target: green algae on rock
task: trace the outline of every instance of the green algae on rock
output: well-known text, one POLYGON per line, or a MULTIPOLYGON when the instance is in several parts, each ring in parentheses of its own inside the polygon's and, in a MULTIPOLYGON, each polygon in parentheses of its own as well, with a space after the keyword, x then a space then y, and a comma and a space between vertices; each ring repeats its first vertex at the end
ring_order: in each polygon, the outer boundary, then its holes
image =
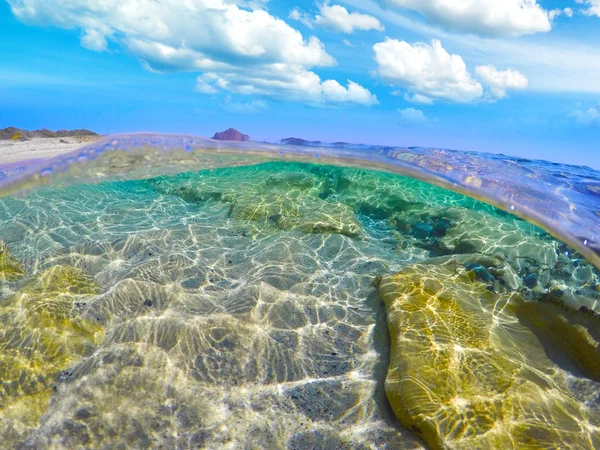
POLYGON ((22 267, 9 250, 7 246, 4 242, 0 240, 0 279, 13 280, 21 278, 25 276, 26 274, 22 267))
POLYGON ((0 303, 0 397, 0 433, 7 442, 15 441, 29 430, 36 427, 40 418, 47 408, 52 391, 52 387, 60 373, 90 353, 104 339, 103 329, 97 324, 84 318, 78 313, 76 302, 91 294, 98 293, 98 288, 84 273, 72 267, 64 266, 55 266, 46 270, 15 294, 0 303))
POLYGON ((574 399, 567 386, 564 372, 547 357, 536 335, 510 313, 510 305, 517 300, 510 295, 499 296, 489 291, 483 283, 472 281, 466 272, 453 270, 449 267, 417 264, 408 267, 397 274, 382 277, 378 287, 381 298, 385 303, 392 342, 390 365, 386 382, 386 393, 396 415, 405 426, 419 433, 432 448, 479 449, 487 448, 538 449, 547 448, 592 449, 600 447, 600 415, 574 399))

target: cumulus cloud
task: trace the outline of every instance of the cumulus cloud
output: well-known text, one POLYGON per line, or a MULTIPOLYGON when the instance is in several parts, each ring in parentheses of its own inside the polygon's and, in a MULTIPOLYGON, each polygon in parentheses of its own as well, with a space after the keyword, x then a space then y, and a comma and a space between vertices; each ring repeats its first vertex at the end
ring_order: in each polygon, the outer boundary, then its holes
POLYGON ((600 17, 600 0, 576 0, 574 1, 578 4, 582 4, 586 6, 586 8, 582 10, 584 14, 590 15, 594 15, 600 17))
POLYGON ((575 121, 581 125, 588 126, 600 126, 600 105, 590 108, 586 110, 578 110, 574 111, 571 115, 575 120, 575 121))
POLYGON ((503 71, 497 69, 491 65, 486 65, 476 67, 476 72, 485 85, 489 87, 489 91, 487 94, 488 99, 493 100, 501 99, 507 97, 507 90, 512 89, 526 89, 528 86, 528 81, 526 77, 518 71, 511 69, 507 69, 503 71))
POLYGON ((306 25, 311 27, 314 25, 323 27, 338 32, 349 34, 357 30, 376 30, 383 31, 385 27, 374 17, 369 15, 356 12, 349 13, 345 7, 338 5, 334 5, 330 6, 326 3, 318 5, 320 14, 317 14, 314 19, 297 9, 294 9, 290 14, 289 18, 302 21, 306 25))
POLYGON ((353 81, 348 80, 346 88, 334 80, 328 80, 322 81, 318 75, 299 66, 283 65, 271 65, 266 68, 251 68, 219 74, 214 72, 208 72, 199 77, 197 81, 197 90, 210 93, 211 87, 216 93, 219 89, 223 89, 240 94, 251 95, 280 97, 282 95, 291 100, 300 101, 315 105, 326 104, 352 104, 372 105, 378 103, 377 98, 366 89, 353 81), (268 72, 268 79, 264 72, 268 72))
MULTIPOLYGON (((412 103, 431 105, 437 99, 461 103, 469 103, 481 100, 495 101, 507 97, 507 91, 513 89, 524 89, 528 87, 528 80, 524 75, 513 69, 499 70, 491 65, 480 66, 476 68, 476 73, 489 90, 485 91, 482 84, 472 77, 460 55, 449 54, 443 47, 439 40, 432 40, 431 44, 419 42, 413 44, 388 38, 383 42, 378 43, 373 46, 377 68, 376 74, 393 86, 405 88, 404 99, 412 103)), ((400 91, 395 88, 391 95, 400 95, 400 91)))
MULTIPOLYGON (((546 10, 535 0, 478 0, 460 1, 438 0, 379 0, 385 5, 400 7, 417 11, 428 19, 459 31, 478 34, 509 36, 518 36, 550 31, 552 27, 552 20, 556 15, 546 10)), ((587 0, 585 1, 597 3, 599 0, 587 0)))
POLYGON ((428 120, 424 113, 421 110, 413 108, 408 108, 404 109, 397 109, 400 114, 400 122, 408 124, 422 124, 428 122, 428 120))
POLYGON ((107 39, 119 43, 141 59, 146 68, 158 71, 196 71, 202 73, 196 88, 200 92, 213 93, 223 90, 244 93, 260 92, 282 98, 304 100, 302 93, 308 83, 302 77, 308 77, 311 89, 329 93, 318 97, 318 102, 374 104, 377 98, 368 91, 352 82, 345 88, 333 80, 321 80, 310 68, 335 65, 337 61, 326 52, 322 43, 315 37, 305 39, 299 31, 260 8, 261 2, 248 2, 237 0, 104 0, 100 3, 96 0, 8 0, 14 15, 23 22, 39 25, 51 25, 66 28, 80 27, 84 32, 81 43, 84 47, 99 51, 107 48, 107 39))
POLYGON ((472 78, 462 58, 458 55, 451 55, 442 46, 440 40, 432 40, 431 44, 418 42, 412 45, 404 41, 387 38, 384 42, 377 43, 373 46, 377 68, 377 74, 384 80, 393 85, 399 86, 411 90, 410 97, 421 103, 431 103, 433 99, 442 99, 462 103, 472 102, 480 98, 483 94, 483 88, 481 84, 472 78))

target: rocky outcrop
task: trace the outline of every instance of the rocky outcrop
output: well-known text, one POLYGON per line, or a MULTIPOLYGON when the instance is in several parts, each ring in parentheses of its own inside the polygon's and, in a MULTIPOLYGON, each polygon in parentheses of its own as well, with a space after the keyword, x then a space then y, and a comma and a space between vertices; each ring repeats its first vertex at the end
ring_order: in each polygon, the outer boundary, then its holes
POLYGON ((218 132, 214 134, 212 138, 213 140, 230 141, 249 141, 250 139, 249 135, 246 135, 233 128, 230 128, 222 132, 218 132))
POLYGON ((385 304, 392 344, 389 370, 386 381, 386 393, 396 415, 403 425, 421 435, 432 449, 481 449, 568 448, 591 449, 600 447, 600 415, 575 399, 568 388, 564 370, 548 357, 540 336, 555 333, 550 343, 587 374, 596 378, 598 369, 598 336, 591 336, 583 321, 571 322, 537 305, 529 304, 515 295, 499 296, 489 291, 484 284, 472 278, 465 270, 453 270, 448 266, 418 265, 408 267, 395 275, 383 277, 379 283, 379 293, 385 304))

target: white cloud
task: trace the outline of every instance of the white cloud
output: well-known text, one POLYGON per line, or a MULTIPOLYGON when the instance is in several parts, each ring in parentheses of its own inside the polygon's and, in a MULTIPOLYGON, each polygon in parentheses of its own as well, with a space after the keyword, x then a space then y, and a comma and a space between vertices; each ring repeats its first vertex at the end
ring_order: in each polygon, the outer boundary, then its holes
POLYGON ((287 17, 293 20, 301 20, 302 18, 302 14, 299 9, 295 8, 294 8, 287 17))
POLYGON ((207 89, 211 87, 216 91, 223 89, 240 94, 262 96, 284 97, 291 100, 300 101, 315 105, 340 104, 350 104, 373 105, 378 103, 377 98, 366 89, 353 81, 349 80, 346 88, 334 80, 328 80, 322 81, 318 75, 299 66, 275 64, 268 67, 246 68, 221 74, 210 72, 198 77, 197 89, 207 89))
POLYGON ((195 89, 198 93, 199 92, 207 94, 214 94, 218 93, 218 90, 201 77, 198 77, 195 89))
MULTIPOLYGON (((551 13, 540 6, 536 0, 475 0, 461 1, 439 0, 381 0, 382 4, 415 10, 428 19, 453 29, 464 32, 489 35, 518 36, 540 32, 548 32, 552 27, 552 20, 551 13)), ((595 2, 599 0, 587 0, 595 2)))
POLYGON ((483 94, 483 89, 480 83, 473 79, 468 71, 462 58, 458 55, 450 55, 442 46, 441 42, 433 39, 431 45, 419 42, 412 45, 406 42, 387 38, 384 42, 377 43, 373 47, 375 54, 375 60, 378 66, 377 73, 382 79, 393 85, 397 85, 409 89, 411 97, 424 103, 428 103, 433 99, 442 99, 462 103, 477 101, 483 94))
POLYGON ((487 93, 488 99, 493 100, 505 98, 507 95, 507 89, 526 89, 528 86, 528 80, 524 75, 517 71, 512 69, 508 69, 501 71, 490 65, 486 65, 484 66, 477 66, 476 71, 477 75, 481 78, 485 85, 489 87, 490 91, 487 93))
POLYGON ((405 93, 404 95, 404 99, 409 102, 419 104, 427 105, 431 105, 435 102, 430 98, 424 95, 413 93, 414 94, 405 93))
POLYGON ((81 39, 81 45, 85 48, 95 51, 103 51, 107 49, 108 45, 106 38, 103 34, 96 30, 92 29, 87 29, 81 39))
POLYGON ((320 14, 315 17, 313 24, 348 34, 352 33, 356 30, 376 30, 383 31, 385 27, 374 17, 369 15, 356 12, 349 13, 347 9, 338 5, 332 5, 324 4, 319 6, 320 14))
POLYGON ((474 67, 478 65, 494 64, 498 67, 512 67, 527 75, 530 90, 539 93, 557 93, 600 94, 600 47, 594 43, 592 38, 586 39, 571 35, 549 33, 526 39, 515 39, 469 35, 451 32, 404 15, 400 12, 382 8, 376 0, 344 0, 344 3, 386 21, 389 26, 398 27, 420 36, 420 40, 441 39, 450 46, 474 67))
POLYGON ((313 21, 312 17, 308 14, 302 11, 297 8, 294 8, 290 13, 287 18, 294 20, 302 22, 303 24, 312 29, 313 27, 313 21))
POLYGON ((228 96, 223 106, 225 110, 232 113, 247 114, 255 114, 259 112, 264 111, 268 108, 268 104, 263 100, 255 100, 248 102, 233 102, 229 96, 228 96))
POLYGON ((355 45, 351 43, 348 39, 343 39, 342 42, 347 46, 353 48, 355 47, 355 45))
POLYGON ((573 17, 573 9, 569 7, 565 8, 564 8, 562 12, 564 15, 570 18, 573 17))
POLYGON ((409 124, 422 124, 428 122, 427 118, 421 110, 413 108, 408 108, 404 109, 397 109, 401 117, 401 122, 409 124))
POLYGON ((568 7, 563 9, 562 10, 558 8, 549 11, 549 16, 550 20, 554 20, 555 18, 560 16, 563 15, 570 18, 573 17, 573 9, 568 7))
POLYGON ((594 15, 600 17, 600 0, 576 0, 574 1, 578 4, 584 4, 587 8, 583 10, 583 13, 589 15, 594 15))
POLYGON ((308 78, 310 87, 330 94, 319 97, 321 102, 374 104, 377 100, 366 89, 351 83, 346 89, 334 80, 322 80, 309 68, 335 65, 337 61, 326 52, 322 43, 315 36, 305 40, 300 32, 260 8, 261 2, 245 2, 238 0, 106 0, 100 2, 94 0, 7 0, 15 16, 24 22, 39 25, 50 25, 66 28, 76 27, 83 29, 82 46, 96 50, 105 50, 107 37, 121 44, 141 59, 145 67, 158 71, 194 71, 203 73, 196 87, 201 92, 213 93, 219 90, 229 90, 242 93, 260 91, 267 95, 304 101, 303 91, 308 83, 303 77, 308 78))
POLYGON ((383 31, 384 27, 379 20, 372 16, 355 12, 349 13, 345 7, 338 5, 334 5, 330 6, 326 3, 317 5, 320 13, 313 18, 309 15, 296 8, 287 16, 291 19, 300 21, 310 28, 318 26, 342 33, 350 34, 357 30, 376 30, 383 31))
POLYGON ((587 126, 600 126, 600 105, 596 106, 583 111, 579 110, 574 111, 571 115, 575 120, 579 124, 587 126))

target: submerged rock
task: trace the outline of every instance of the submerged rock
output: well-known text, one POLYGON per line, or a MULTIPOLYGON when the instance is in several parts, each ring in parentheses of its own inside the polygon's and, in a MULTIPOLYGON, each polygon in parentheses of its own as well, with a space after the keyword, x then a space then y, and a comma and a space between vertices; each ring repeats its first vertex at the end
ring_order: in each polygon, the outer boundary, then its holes
POLYGON ((352 210, 343 204, 329 202, 316 198, 301 196, 297 194, 291 193, 287 195, 281 195, 271 194, 239 198, 232 206, 230 210, 230 216, 240 219, 249 220, 269 220, 275 223, 278 228, 289 230, 298 230, 308 233, 333 233, 354 236, 359 235, 361 230, 352 210))
MULTIPOLYGON (((546 313, 540 318, 524 300, 492 294, 483 283, 473 281, 463 270, 458 273, 449 266, 412 265, 395 275, 382 277, 378 289, 386 307, 392 345, 390 363, 386 384, 386 393, 396 415, 406 427, 419 433, 432 449, 537 448, 566 448, 591 449, 600 447, 600 417, 573 398, 567 387, 565 373, 545 354, 543 346, 531 326, 548 335, 556 324, 546 313), (517 305, 517 316, 526 318, 532 322, 526 326, 512 313, 513 303, 517 305)), ((586 332, 576 330, 582 323, 573 324, 560 320, 560 331, 554 339, 564 335, 570 336, 558 349, 567 352, 587 340, 586 332)), ((582 351, 576 350, 571 356, 594 377, 599 363, 591 340, 582 351)))
POLYGON ((423 261, 419 264, 446 266, 452 270, 456 270, 463 267, 468 271, 473 271, 475 277, 485 282, 492 282, 497 277, 502 280, 503 284, 510 290, 514 290, 518 289, 520 285, 518 276, 509 264, 505 263, 504 261, 493 256, 484 255, 475 253, 476 254, 467 254, 449 255, 432 258, 423 261))
POLYGON ((87 276, 77 269, 66 266, 53 266, 14 295, 0 303, 0 417, 0 435, 9 442, 22 436, 30 429, 36 427, 41 416, 47 408, 54 384, 61 373, 68 378, 68 373, 62 373, 86 355, 90 354, 94 347, 102 341, 104 336, 102 327, 78 314, 77 303, 86 295, 97 293, 99 289, 87 276))
MULTIPOLYGON (((508 220, 500 214, 496 214, 483 210, 476 210, 459 207, 450 207, 431 212, 424 212, 436 223, 442 220, 449 222, 446 232, 436 240, 435 245, 439 252, 446 253, 480 253, 501 258, 512 265, 515 270, 519 271, 523 270, 531 264, 548 267, 552 267, 558 262, 557 245, 556 241, 540 238, 531 229, 532 225, 515 219, 508 220)), ((403 220, 418 220, 407 215, 403 220)))
POLYGON ((520 299, 510 304, 520 322, 527 327, 536 335, 543 346, 549 358, 554 360, 558 365, 563 365, 566 360, 575 366, 578 372, 591 379, 600 382, 600 318, 596 317, 588 308, 582 307, 580 311, 574 311, 560 305, 537 302, 525 302, 520 299))
POLYGON ((360 227, 351 207, 339 202, 326 200, 321 197, 326 181, 314 174, 304 170, 265 170, 261 173, 254 168, 238 168, 235 176, 223 176, 229 169, 213 173, 205 173, 184 177, 161 178, 150 182, 151 186, 161 193, 178 196, 187 202, 194 203, 210 201, 219 201, 230 205, 229 216, 237 219, 270 222, 284 230, 299 230, 309 233, 330 233, 356 236, 360 234, 360 227))
POLYGON ((25 272, 20 264, 13 255, 12 255, 4 241, 0 241, 0 279, 13 280, 21 278, 25 276, 25 272))

